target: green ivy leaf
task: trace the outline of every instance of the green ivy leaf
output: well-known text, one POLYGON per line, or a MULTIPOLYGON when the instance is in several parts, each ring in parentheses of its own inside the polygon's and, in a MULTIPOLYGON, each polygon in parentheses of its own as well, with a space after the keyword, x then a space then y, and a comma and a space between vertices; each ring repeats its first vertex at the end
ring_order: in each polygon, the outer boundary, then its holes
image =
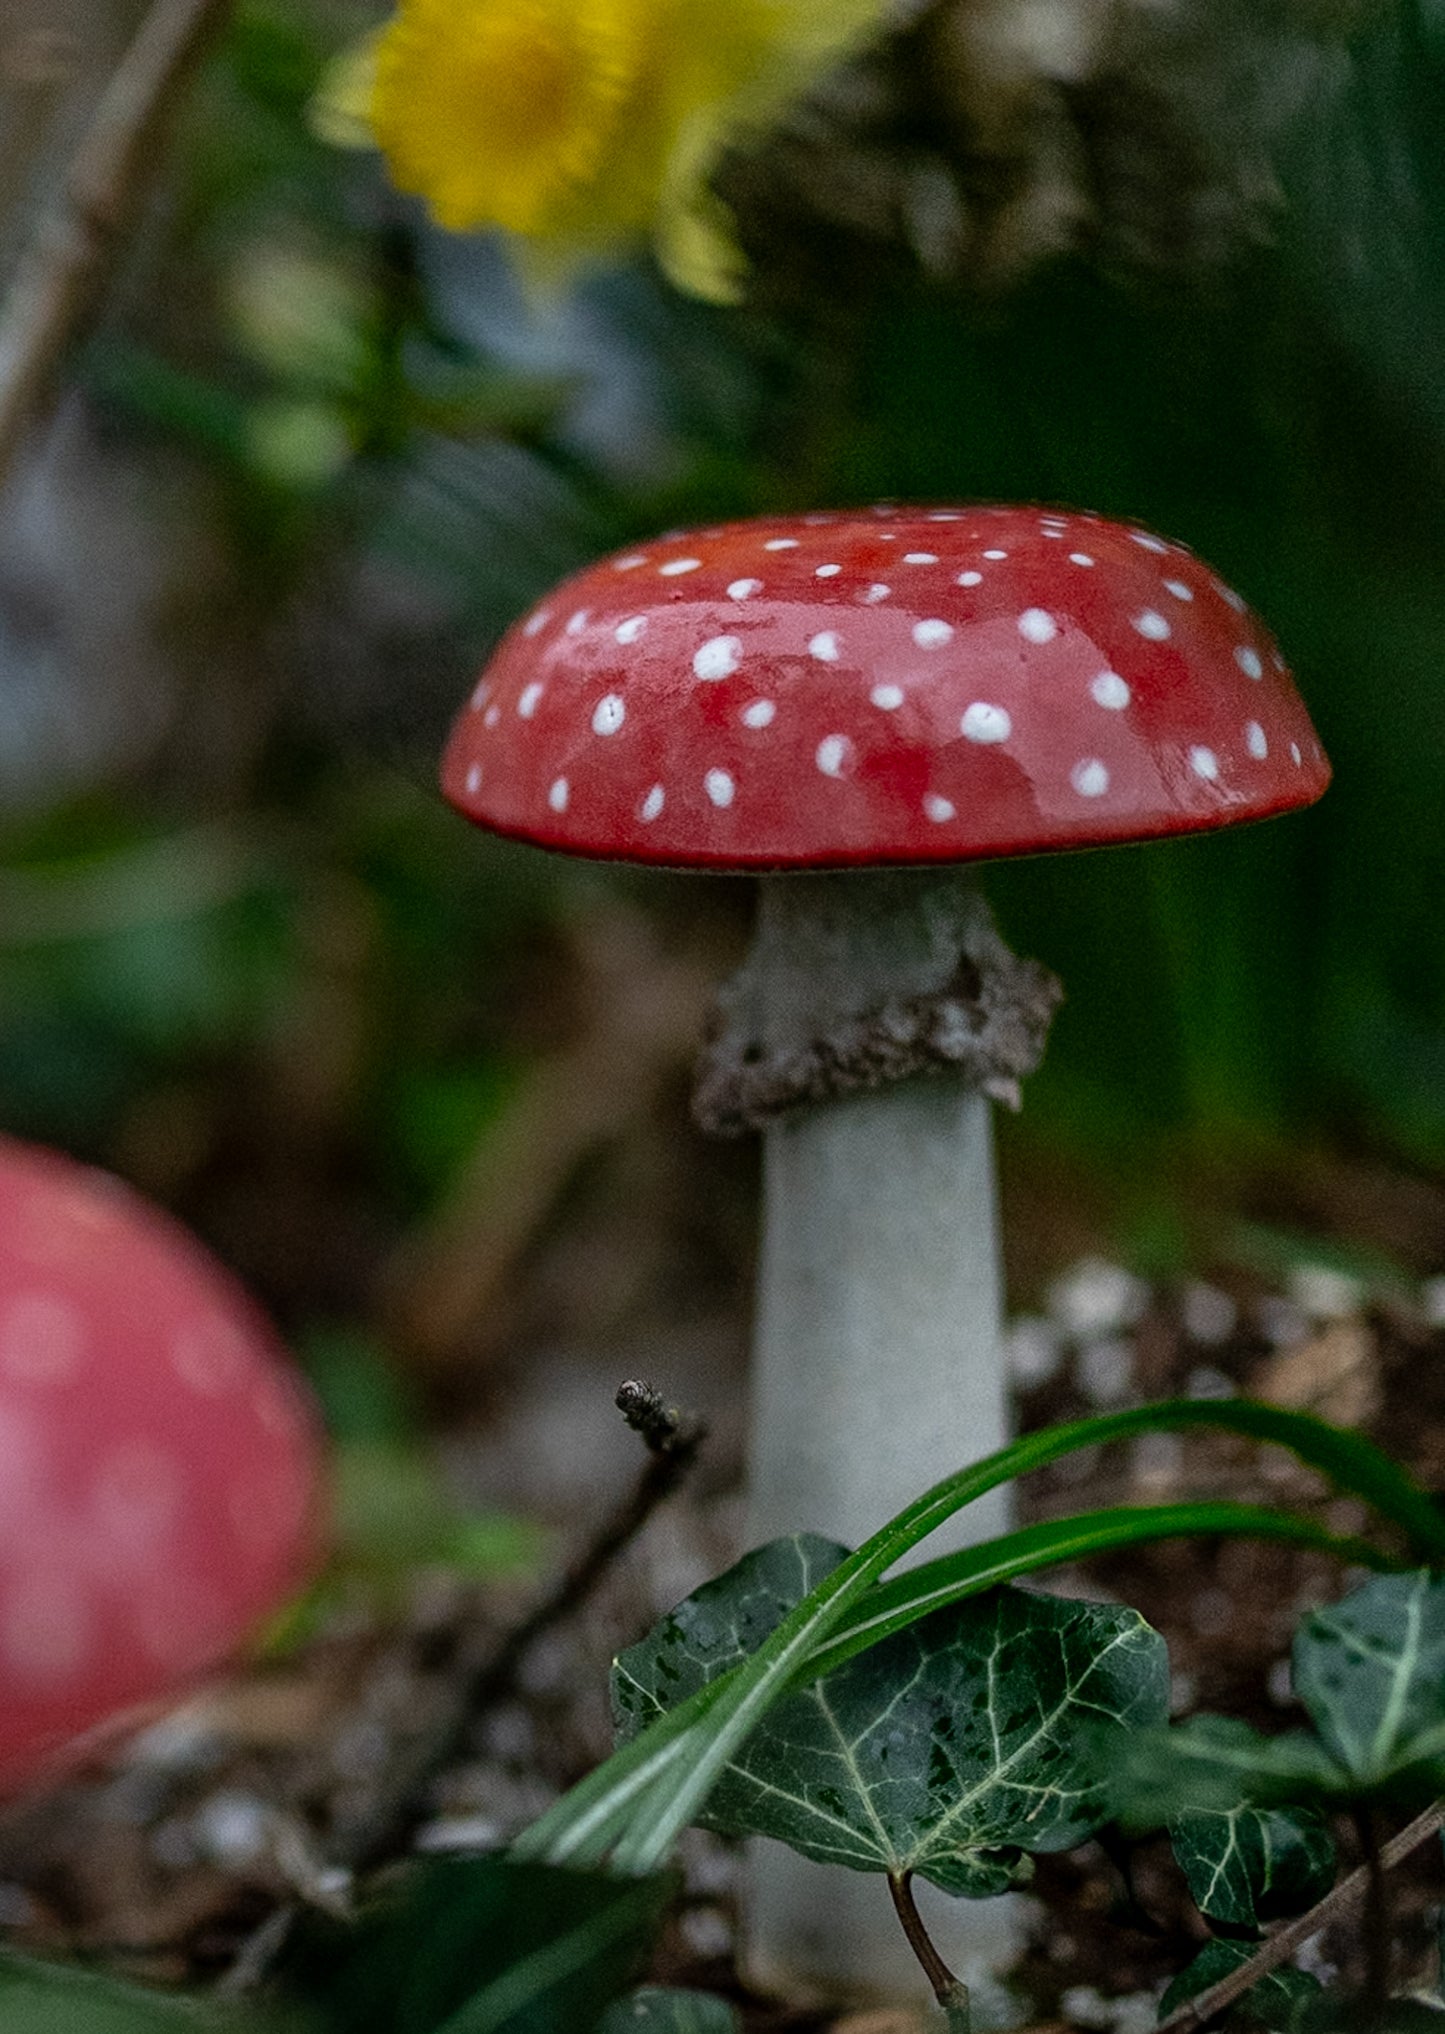
POLYGON ((1170 1830, 1174 1851, 1200 1912, 1221 1925, 1256 1928, 1267 1921, 1304 1912, 1328 1892, 1335 1877, 1336 1849, 1328 1826, 1319 1812, 1305 1808, 1240 1808, 1187 1811, 1176 1818, 1170 1830))
POLYGON ((613 2006, 600 2023, 597 2034, 739 2034, 741 2023, 734 2009, 717 1996, 700 1992, 645 1987, 613 2006))
POLYGON ((302 1991, 319 2003, 337 2034, 556 2034, 557 2029, 589 2030, 631 1981, 658 1925, 673 1884, 668 1878, 632 1879, 520 1863, 502 1856, 439 1859, 409 1871, 388 1902, 354 1929, 312 1937, 300 1950, 293 1974, 302 1991))
POLYGON ((1269 1738, 1237 1719, 1203 1713, 1174 1728, 1125 1733, 1113 1728, 1099 1733, 1094 1751, 1101 1770, 1107 1772, 1111 1811, 1125 1826, 1146 1830, 1194 1813, 1226 1813, 1244 1807, 1295 1806, 1339 1793, 1339 1768, 1311 1734, 1296 1731, 1269 1738))
MULTIPOLYGON (((982 1898, 1012 1883, 1021 1853, 1068 1849, 1103 1820, 1100 1784, 1086 1738, 1101 1718, 1130 1727, 1158 1723, 1167 1710, 1167 1654, 1162 1639, 1131 1609, 1062 1600, 1001 1588, 930 1614, 777 1704, 741 1747, 708 1800, 705 1820, 726 1833, 771 1835, 812 1858, 867 1871, 920 1874, 952 1894, 982 1898)), ((627 1737, 749 1656, 816 1583, 847 1558, 846 1549, 811 1535, 772 1542, 690 1597, 615 1663, 612 1696, 620 1736, 627 1737)))
POLYGON ((1374 1578, 1336 1604, 1312 1613, 1297 1630, 1293 1655, 1294 1685, 1324 1743, 1358 1792, 1412 1774, 1433 1794, 1445 1776, 1445 1580, 1424 1571, 1374 1578))
MULTIPOLYGON (((1237 2010, 1246 2024, 1256 2024, 1274 2034, 1297 2034, 1306 2025, 1306 2012, 1322 1991, 1317 1978, 1288 1966, 1272 1971, 1252 1985, 1237 2010)), ((1159 2004, 1160 2019, 1237 1971, 1255 1954, 1255 1946, 1216 1939, 1205 1946, 1168 1988, 1159 2004)))

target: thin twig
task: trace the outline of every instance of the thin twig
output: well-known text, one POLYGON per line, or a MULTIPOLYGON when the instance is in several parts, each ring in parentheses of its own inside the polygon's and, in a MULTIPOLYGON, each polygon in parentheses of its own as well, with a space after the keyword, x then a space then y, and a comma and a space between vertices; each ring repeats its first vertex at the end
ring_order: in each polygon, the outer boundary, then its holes
POLYGON ((229 0, 156 0, 111 78, 75 155, 57 209, 41 223, 24 257, 0 316, 0 482, 4 478, 27 429, 45 403, 66 352, 94 313, 124 230, 157 166, 162 133, 205 44, 229 12, 229 0))
POLYGON ((389 1790, 343 1844, 345 1854, 332 1860, 355 1870, 370 1868, 397 1853, 426 1814, 432 1780, 463 1749, 473 1721, 507 1693, 526 1654, 542 1635, 581 1607, 611 1566, 688 1474, 706 1435, 702 1421, 664 1406, 660 1392, 634 1382, 621 1387, 617 1400, 629 1423, 642 1431, 649 1456, 635 1484, 530 1613, 499 1640, 460 1658, 444 1713, 389 1790))
MULTIPOLYGON (((1354 1870, 1305 1915, 1276 1932, 1247 1964, 1184 2004, 1159 2024, 1154 2034, 1190 2034, 1203 2027, 1269 1973, 1286 1962, 1304 1942, 1367 1896, 1371 1870, 1367 1863, 1354 1870)), ((1436 1801, 1390 1841, 1379 1847, 1378 1860, 1381 1871, 1391 1869, 1445 1827, 1445 1801, 1436 1801)))

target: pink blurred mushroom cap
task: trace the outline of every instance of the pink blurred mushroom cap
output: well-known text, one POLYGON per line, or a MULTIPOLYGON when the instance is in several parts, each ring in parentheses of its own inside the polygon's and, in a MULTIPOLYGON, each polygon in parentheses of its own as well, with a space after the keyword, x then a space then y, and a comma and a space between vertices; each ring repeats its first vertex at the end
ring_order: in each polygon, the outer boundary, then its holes
POLYGON ((598 562, 565 583, 507 634, 454 728, 442 767, 445 794, 468 817, 499 832, 583 855, 714 869, 803 868, 962 861, 1131 841, 1214 828, 1311 804, 1326 789, 1330 769, 1272 636, 1241 599, 1189 550, 1135 526, 1032 506, 858 511, 745 522, 669 537, 598 562))
POLYGON ((0 1138, 0 1791, 13 1792, 51 1771, 63 1749, 102 1723, 182 1690, 235 1652, 303 1580, 319 1546, 320 1430, 314 1411, 279 1342, 243 1291, 190 1235, 115 1179, 45 1151, 0 1138))

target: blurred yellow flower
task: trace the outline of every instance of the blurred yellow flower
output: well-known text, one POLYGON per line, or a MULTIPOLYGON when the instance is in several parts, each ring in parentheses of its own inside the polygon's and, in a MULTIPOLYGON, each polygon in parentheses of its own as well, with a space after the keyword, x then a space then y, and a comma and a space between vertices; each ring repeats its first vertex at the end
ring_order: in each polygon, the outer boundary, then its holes
POLYGON ((732 139, 766 127, 819 73, 857 48, 890 15, 890 0, 401 0, 393 19, 334 68, 318 107, 318 125, 333 140, 375 142, 400 189, 424 199, 438 224, 455 231, 499 226, 563 256, 650 232, 672 279, 697 294, 725 302, 739 296, 744 266, 726 210, 708 188, 708 175, 732 139))

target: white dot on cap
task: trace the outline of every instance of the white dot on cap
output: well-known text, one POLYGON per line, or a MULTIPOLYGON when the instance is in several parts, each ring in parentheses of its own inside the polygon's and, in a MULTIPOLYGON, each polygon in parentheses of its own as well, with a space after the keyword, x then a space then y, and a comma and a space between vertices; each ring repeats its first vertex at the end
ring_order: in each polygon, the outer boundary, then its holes
POLYGON ((638 807, 638 817, 645 823, 650 823, 660 816, 665 806, 665 790, 661 784, 654 784, 649 790, 638 807))
POLYGON ((730 806, 735 796, 735 784, 733 778, 726 772, 720 769, 712 769, 707 772, 704 779, 704 788, 707 796, 714 806, 724 808, 730 806))
POLYGON ((1262 662, 1257 652, 1248 646, 1239 646, 1234 653, 1235 661, 1242 672, 1252 680, 1259 680, 1263 674, 1262 662))
POLYGON ((1267 758, 1269 751, 1268 739, 1264 730, 1259 722, 1251 720, 1245 726, 1246 744, 1249 754, 1257 760, 1263 760, 1267 758))
POLYGON ((1189 764, 1195 774, 1206 781, 1212 781, 1218 779, 1220 766, 1214 751, 1204 746, 1195 746, 1189 750, 1189 764))
POLYGON ((792 538, 776 538, 765 541, 764 549, 771 552, 777 552, 797 548, 800 540, 792 538))
POLYGON ((609 736, 619 732, 626 718, 626 709, 623 699, 615 694, 608 694, 599 701, 592 716, 592 730, 600 736, 609 736))
POLYGON ((523 626, 523 635, 530 638, 539 634, 551 618, 551 610, 547 608, 536 610, 528 619, 523 626))
POLYGON ((962 512, 954 511, 935 511, 929 513, 927 520, 937 523, 944 523, 962 520, 962 512))
POLYGON ((77 1583, 62 1573, 28 1573, 13 1584, 0 1611, 0 1654, 13 1674, 30 1685, 53 1685, 71 1679, 83 1665, 90 1645, 91 1621, 86 1602, 77 1583))
POLYGON ((679 576, 698 569, 702 561, 695 558, 685 557, 683 558, 670 560, 659 567, 659 575, 666 577, 679 576))
POLYGON ((831 733, 821 741, 816 751, 815 760, 818 768, 822 773, 831 777, 837 777, 842 775, 850 757, 852 745, 844 735, 831 733))
POLYGON ((925 794, 922 801, 922 808, 926 817, 933 823, 943 823, 955 817, 956 809, 953 803, 945 797, 931 792, 925 794))
POLYGON ((1033 608, 1023 612, 1019 617, 1017 625, 1019 633, 1029 642, 1042 645, 1052 641, 1058 633, 1057 625, 1053 617, 1041 609, 1033 608))
POLYGON ((1171 625, 1164 616, 1151 609, 1147 609, 1132 618, 1132 625, 1137 633, 1149 640, 1160 641, 1168 639, 1172 633, 1171 625))
POLYGON ((576 637, 581 635, 587 627, 590 617, 590 610, 583 609, 575 612, 568 620, 565 631, 569 636, 576 637))
POLYGON ((755 730, 765 728, 772 723, 776 715, 776 705, 771 699, 759 699, 752 702, 742 710, 740 717, 744 725, 755 730))
POLYGON ((641 553, 632 553, 614 561, 614 570, 621 572, 627 572, 638 568, 647 562, 646 555, 641 553))
POLYGON ((968 740, 981 744, 995 744, 1006 740, 1012 732, 1011 717, 1004 708, 988 702, 976 701, 969 705, 961 719, 961 731, 968 740))
POLYGON ((1070 773, 1070 782, 1075 791, 1083 798, 1096 798, 1105 794, 1109 788, 1110 778, 1106 765, 1098 758, 1085 758, 1076 763, 1070 773))
POLYGON ((570 793, 569 781, 564 777, 558 777, 549 788, 547 802, 552 811, 561 814, 567 811, 570 793))
POLYGON ((1237 612, 1243 612, 1246 604, 1242 596, 1233 589, 1219 581, 1214 581, 1216 589, 1227 604, 1237 612))
POLYGON ((241 1382, 249 1366, 247 1343, 239 1330, 217 1315, 185 1324, 173 1337, 170 1348, 171 1367, 182 1383, 203 1396, 215 1396, 232 1390, 241 1382))
POLYGON ((957 575, 955 583, 962 587, 971 587, 979 585, 982 581, 983 574, 975 570, 970 570, 957 575))
POLYGON ((745 577, 732 581, 727 588, 728 596, 735 600, 744 600, 762 591, 764 582, 755 578, 745 577))
POLYGON ((926 552, 910 552, 903 555, 903 563, 911 565, 931 565, 939 562, 937 555, 926 552))
POLYGON ((841 565, 836 563, 826 563, 815 568, 815 576, 822 578, 828 578, 838 576, 842 570, 841 565))
POLYGON ((919 648, 930 649, 942 647, 952 640, 954 633, 953 626, 944 620, 931 618, 918 621, 912 629, 912 640, 919 648))
POLYGON ((986 550, 982 554, 986 560, 999 561, 1007 559, 1008 555, 1007 550, 994 548, 986 550))
POLYGON ((521 718, 532 719, 546 687, 539 681, 533 681, 524 688, 518 699, 517 711, 521 718))
POLYGON ((872 704, 884 711, 894 711, 904 704, 905 694, 901 686, 891 683, 882 683, 872 689, 869 696, 872 704))
POLYGON ((891 588, 883 583, 873 583, 859 594, 858 599, 867 604, 876 604, 890 597, 891 588))
POLYGON ((1132 695, 1128 683, 1118 674, 1112 671, 1104 671, 1095 677, 1090 686, 1091 695, 1097 704, 1109 710, 1121 710, 1129 705, 1132 695))
POLYGON ((1091 555, 1080 552, 1073 552, 1068 555, 1071 562, 1080 567, 1092 567, 1096 561, 1091 555))
POLYGON ((809 653, 814 659, 825 662, 836 662, 840 655, 840 642, 836 632, 824 631, 816 634, 809 640, 808 647, 809 653))
POLYGON ((1040 534, 1047 539, 1063 539, 1064 531, 1062 527, 1040 524, 1040 534))
POLYGON ((133 1552, 149 1549, 166 1534, 181 1506, 184 1480, 177 1459, 156 1444, 143 1440, 134 1440, 115 1449, 101 1465, 91 1492, 90 1508, 96 1524, 104 1534, 133 1552))
POLYGON ((1134 531, 1130 533, 1132 541, 1143 548, 1157 554, 1166 554, 1168 550, 1168 545, 1159 539, 1143 532, 1134 531))
POLYGON ((473 762, 468 769, 465 780, 465 789, 469 795, 475 796, 480 789, 483 774, 481 764, 473 762))
POLYGON ((722 636, 707 640, 696 652, 692 661, 693 671, 699 679, 712 681, 724 679, 736 671, 741 660, 742 642, 737 636, 722 636))
POLYGON ((86 1333, 84 1318, 77 1307, 57 1294, 38 1292, 20 1294, 10 1301, 0 1319, 0 1367, 9 1378, 21 1383, 47 1384, 65 1381, 79 1369, 85 1349, 86 1333))
POLYGON ((1192 589, 1185 583, 1176 579, 1168 579, 1163 582, 1165 589, 1175 598, 1182 602, 1188 603, 1193 601, 1194 597, 1192 589))
POLYGON ((488 728, 494 728, 498 723, 501 717, 501 707, 494 702, 488 706, 484 715, 484 725, 488 728))
POLYGON ((1296 767, 1302 766, 1302 752, 1299 744, 1292 742, 1290 745, 1290 752, 1291 758, 1296 767))
POLYGON ((648 618, 644 615, 637 615, 628 618, 618 624, 614 631, 615 640, 622 645, 630 645, 641 639, 648 627, 648 618))
POLYGON ((486 703, 491 691, 491 685, 489 680, 483 678, 476 686, 471 696, 471 707, 473 711, 479 711, 486 703))

